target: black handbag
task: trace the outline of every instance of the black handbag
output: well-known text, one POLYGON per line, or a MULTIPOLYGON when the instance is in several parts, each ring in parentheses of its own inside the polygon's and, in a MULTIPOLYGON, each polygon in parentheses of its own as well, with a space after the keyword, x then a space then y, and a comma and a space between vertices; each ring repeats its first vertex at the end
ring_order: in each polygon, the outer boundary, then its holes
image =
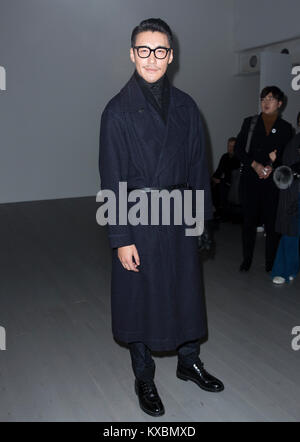
MULTIPOLYGON (((249 153, 251 140, 252 140, 252 136, 259 117, 259 115, 254 115, 251 120, 250 126, 249 128, 245 150, 246 153, 249 153)), ((243 164, 241 164, 240 171, 241 174, 243 169, 243 164)))

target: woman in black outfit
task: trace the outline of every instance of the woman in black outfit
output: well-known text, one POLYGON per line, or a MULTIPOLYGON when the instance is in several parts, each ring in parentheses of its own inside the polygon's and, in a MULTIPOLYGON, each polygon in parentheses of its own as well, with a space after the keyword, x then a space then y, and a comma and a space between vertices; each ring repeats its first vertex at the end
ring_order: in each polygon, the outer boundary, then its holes
POLYGON ((284 148, 293 135, 292 125, 279 116, 279 110, 283 103, 284 94, 277 86, 271 86, 263 89, 260 96, 261 100, 261 112, 259 116, 251 138, 249 152, 245 151, 252 117, 248 117, 244 121, 240 132, 238 136, 235 151, 237 156, 243 164, 243 169, 240 182, 241 198, 243 210, 243 261, 240 267, 240 271, 249 271, 252 262, 256 235, 256 227, 261 219, 265 226, 266 238, 265 261, 265 268, 267 272, 271 271, 275 257, 280 235, 275 232, 275 223, 279 192, 272 178, 273 169, 281 164, 281 159, 284 148), (270 155, 272 151, 276 151, 276 161, 272 162, 270 155))

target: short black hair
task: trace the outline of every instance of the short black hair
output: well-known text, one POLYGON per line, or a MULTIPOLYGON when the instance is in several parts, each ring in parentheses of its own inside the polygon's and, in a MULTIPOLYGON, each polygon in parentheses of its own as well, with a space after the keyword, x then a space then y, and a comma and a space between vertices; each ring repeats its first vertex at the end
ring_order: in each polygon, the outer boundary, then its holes
POLYGON ((235 137, 232 137, 228 138, 227 144, 231 142, 236 142, 237 140, 237 138, 235 137))
POLYGON ((264 88, 263 88, 261 92, 260 97, 261 99, 265 98, 268 94, 272 93, 272 96, 279 101, 284 102, 284 98, 285 98, 284 94, 281 89, 276 86, 268 86, 264 88))
POLYGON ((133 48, 135 45, 136 41, 136 37, 139 33, 147 31, 149 31, 156 32, 154 31, 160 32, 166 35, 167 35, 170 47, 171 49, 173 46, 173 35, 171 30, 169 26, 166 22, 159 18, 150 18, 140 22, 140 24, 133 29, 131 36, 131 47, 133 48))

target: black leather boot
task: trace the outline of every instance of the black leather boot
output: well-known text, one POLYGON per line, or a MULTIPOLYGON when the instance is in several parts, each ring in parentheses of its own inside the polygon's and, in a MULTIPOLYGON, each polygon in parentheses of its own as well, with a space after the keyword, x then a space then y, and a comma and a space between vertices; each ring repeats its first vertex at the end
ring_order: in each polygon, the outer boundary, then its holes
POLYGON ((196 383, 201 389, 211 392, 220 392, 224 390, 224 386, 222 382, 213 376, 208 373, 203 367, 203 363, 199 359, 199 362, 195 363, 189 367, 183 365, 178 362, 176 376, 184 381, 190 380, 196 383))
POLYGON ((154 381, 150 380, 148 381, 144 381, 135 379, 135 391, 138 396, 140 408, 146 413, 150 415, 155 417, 163 415, 165 412, 164 406, 158 394, 154 381))

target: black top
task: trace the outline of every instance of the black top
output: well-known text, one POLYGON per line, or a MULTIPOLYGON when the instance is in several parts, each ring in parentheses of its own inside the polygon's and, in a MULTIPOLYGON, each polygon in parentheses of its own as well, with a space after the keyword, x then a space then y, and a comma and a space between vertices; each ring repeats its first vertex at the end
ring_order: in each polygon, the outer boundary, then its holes
POLYGON ((269 153, 277 149, 277 158, 272 168, 275 168, 281 165, 282 154, 286 145, 293 136, 293 129, 290 123, 278 116, 269 135, 267 135, 262 117, 262 114, 260 114, 252 135, 250 144, 249 153, 245 152, 245 148, 247 143, 248 133, 251 123, 252 117, 249 117, 244 120, 240 133, 238 135, 235 150, 236 155, 244 165, 245 172, 248 172, 259 180, 255 171, 251 167, 253 160, 258 162, 265 166, 270 163, 269 153))
POLYGON ((148 82, 141 77, 135 69, 134 74, 146 98, 153 106, 160 115, 165 123, 167 120, 167 115, 169 103, 170 95, 170 86, 168 78, 165 73, 160 79, 153 83, 148 82))

